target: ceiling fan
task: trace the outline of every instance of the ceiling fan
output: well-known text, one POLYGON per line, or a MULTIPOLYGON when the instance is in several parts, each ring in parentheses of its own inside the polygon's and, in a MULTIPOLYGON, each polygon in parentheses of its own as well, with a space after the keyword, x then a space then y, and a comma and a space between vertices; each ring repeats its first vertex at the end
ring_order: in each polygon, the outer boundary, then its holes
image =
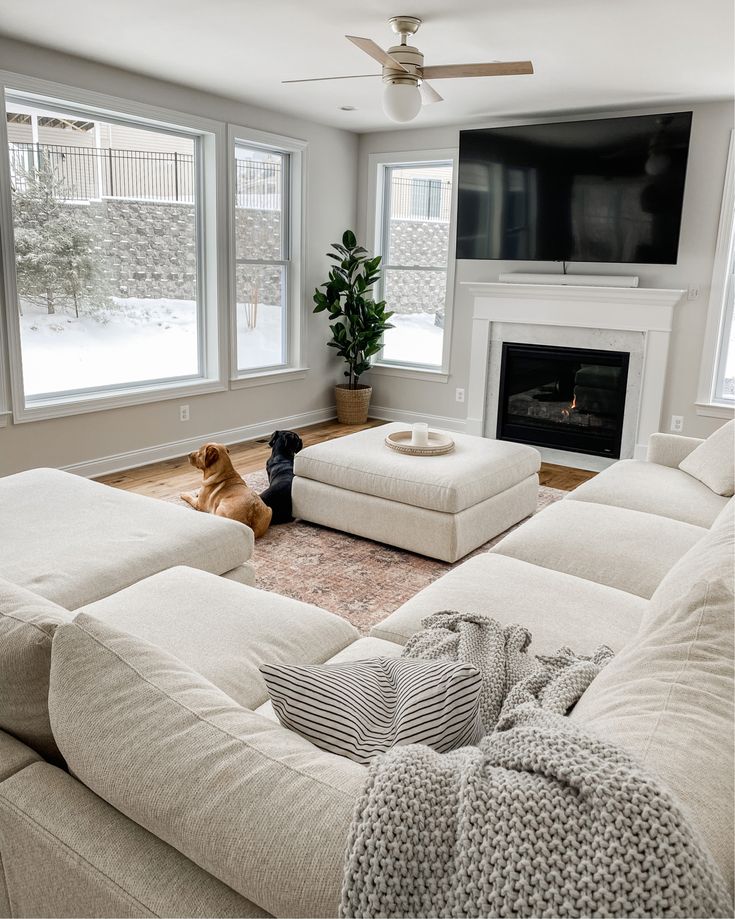
MULTIPOLYGON (((417 32, 422 20, 411 16, 398 16, 390 19, 389 23, 396 34, 400 36, 400 43, 385 51, 371 39, 350 35, 344 36, 372 58, 382 64, 382 78, 384 85, 383 103, 386 114, 395 122, 409 122, 418 115, 422 105, 443 101, 441 95, 428 83, 427 79, 533 74, 532 61, 499 62, 433 66, 425 67, 423 55, 416 47, 408 44, 408 39, 417 32)), ((374 76, 378 74, 363 74, 341 77, 310 78, 298 80, 284 80, 283 83, 315 82, 325 80, 348 79, 374 76)))

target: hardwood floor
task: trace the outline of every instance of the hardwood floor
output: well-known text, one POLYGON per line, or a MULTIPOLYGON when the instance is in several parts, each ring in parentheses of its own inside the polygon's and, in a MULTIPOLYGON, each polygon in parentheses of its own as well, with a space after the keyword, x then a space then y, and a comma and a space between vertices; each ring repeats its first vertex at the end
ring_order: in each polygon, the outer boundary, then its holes
POLYGON ((596 475, 596 472, 543 462, 539 474, 540 484, 546 486, 567 491, 571 491, 596 475))
MULTIPOLYGON (((199 487, 202 475, 189 464, 185 456, 125 471, 101 476, 98 481, 126 490, 158 498, 168 498, 199 487)), ((267 436, 260 439, 229 446, 231 456, 237 471, 244 474, 262 469, 270 453, 267 436)), ((384 424, 383 420, 371 419, 364 425, 342 425, 335 421, 326 422, 299 429, 298 432, 307 446, 384 424)), ((543 463, 541 468, 540 479, 542 485, 569 491, 595 475, 593 472, 552 464, 543 463)))

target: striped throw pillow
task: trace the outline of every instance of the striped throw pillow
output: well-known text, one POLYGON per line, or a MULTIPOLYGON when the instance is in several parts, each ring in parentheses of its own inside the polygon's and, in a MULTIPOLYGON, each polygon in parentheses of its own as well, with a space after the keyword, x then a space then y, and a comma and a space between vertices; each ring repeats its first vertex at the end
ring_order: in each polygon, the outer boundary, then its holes
POLYGON ((331 665, 302 666, 264 665, 260 667, 270 693, 273 708, 282 724, 306 738, 319 748, 365 764, 378 754, 394 746, 415 743, 425 744, 442 753, 479 741, 481 725, 479 714, 480 672, 470 665, 452 661, 376 658, 368 660, 331 665))

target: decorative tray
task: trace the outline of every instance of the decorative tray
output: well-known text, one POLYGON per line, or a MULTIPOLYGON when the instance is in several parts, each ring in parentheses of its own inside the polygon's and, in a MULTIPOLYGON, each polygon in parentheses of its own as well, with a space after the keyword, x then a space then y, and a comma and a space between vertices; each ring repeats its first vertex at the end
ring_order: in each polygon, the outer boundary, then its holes
POLYGON ((403 454, 421 456, 431 456, 447 454, 453 451, 455 446, 453 439, 446 434, 430 431, 428 435, 429 442, 428 446, 416 446, 411 443, 412 437, 412 430, 392 432, 386 436, 385 441, 386 445, 395 451, 403 454))

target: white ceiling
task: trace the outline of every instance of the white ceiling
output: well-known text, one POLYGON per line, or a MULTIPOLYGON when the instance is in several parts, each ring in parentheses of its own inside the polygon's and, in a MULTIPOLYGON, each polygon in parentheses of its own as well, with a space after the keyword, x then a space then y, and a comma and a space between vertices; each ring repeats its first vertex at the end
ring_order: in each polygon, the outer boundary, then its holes
POLYGON ((386 20, 393 14, 412 14, 425 20, 415 40, 428 65, 532 58, 537 72, 532 76, 461 79, 434 81, 446 102, 423 108, 413 127, 488 120, 493 117, 632 107, 653 103, 674 107, 677 102, 723 98, 733 95, 733 0, 435 0, 270 0, 0 0, 0 34, 329 124, 363 132, 395 127, 382 112, 380 78, 283 85, 283 79, 378 72, 380 67, 342 37, 347 33, 369 37, 385 48, 395 42, 386 20), (340 111, 343 105, 356 106, 356 112, 340 111))

